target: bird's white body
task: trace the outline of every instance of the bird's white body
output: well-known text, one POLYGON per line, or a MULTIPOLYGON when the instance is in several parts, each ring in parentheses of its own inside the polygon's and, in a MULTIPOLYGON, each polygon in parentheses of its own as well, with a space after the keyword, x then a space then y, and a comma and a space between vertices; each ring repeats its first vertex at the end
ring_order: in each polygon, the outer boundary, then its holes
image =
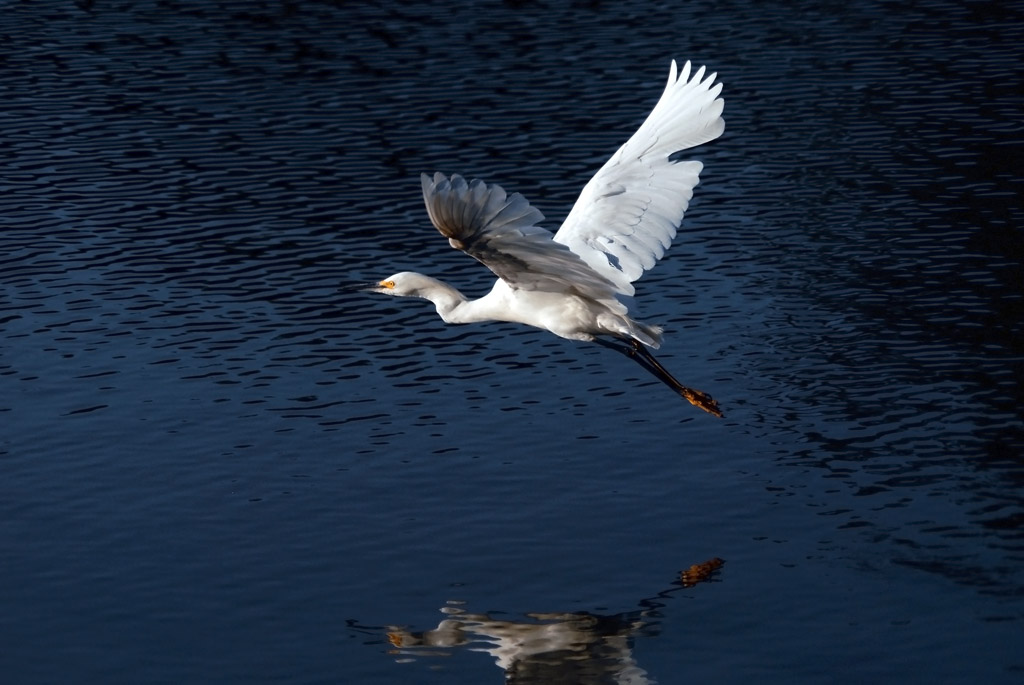
POLYGON ((433 278, 412 272, 405 272, 391 276, 393 294, 419 297, 432 301, 441 319, 450 324, 460 324, 493 321, 520 323, 546 330, 566 339, 592 342, 597 334, 621 338, 635 338, 655 348, 660 344, 660 329, 637 322, 607 306, 581 296, 562 292, 513 290, 504 280, 498 279, 488 294, 478 299, 468 299, 453 286, 433 278))
MULTIPOLYGON (((718 138, 723 131, 721 85, 701 67, 691 76, 689 61, 679 74, 673 60, 664 93, 643 124, 588 182, 558 232, 554 234, 538 226, 544 217, 519 194, 507 195, 501 187, 441 174, 421 176, 424 197, 430 219, 451 245, 485 264, 498 278, 489 294, 471 301, 447 283, 414 272, 401 272, 373 285, 370 289, 387 295, 419 297, 432 301, 443 320, 452 324, 491 321, 517 322, 546 330, 569 340, 602 342, 602 336, 628 342, 637 354, 642 346, 657 348, 661 342, 661 328, 631 319, 625 299, 635 294, 632 283, 660 259, 673 240, 703 168, 702 162, 675 160, 675 153, 718 138)), ((646 367, 695 402, 679 384, 646 352, 646 367)))

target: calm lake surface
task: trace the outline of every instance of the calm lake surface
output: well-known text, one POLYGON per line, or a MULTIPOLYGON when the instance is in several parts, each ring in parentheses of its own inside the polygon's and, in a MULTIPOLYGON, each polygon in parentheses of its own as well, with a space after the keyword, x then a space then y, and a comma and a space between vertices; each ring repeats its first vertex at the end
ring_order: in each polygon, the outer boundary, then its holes
POLYGON ((1022 205, 1024 11, 1019 3, 866 3, 426 2, 88 2, 0 2, 0 672, 8 683, 724 683, 1019 682, 1024 675, 1024 341, 1022 205), (428 303, 340 291, 408 268, 446 279, 473 296, 489 289, 490 274, 431 228, 420 197, 420 172, 460 172, 524 194, 557 227, 586 181, 638 126, 661 93, 671 58, 708 65, 724 83, 726 134, 687 154, 706 166, 674 248, 638 286, 639 316, 667 328, 659 359, 685 383, 714 394, 727 414, 720 421, 689 406, 623 356, 511 324, 444 326, 428 303))

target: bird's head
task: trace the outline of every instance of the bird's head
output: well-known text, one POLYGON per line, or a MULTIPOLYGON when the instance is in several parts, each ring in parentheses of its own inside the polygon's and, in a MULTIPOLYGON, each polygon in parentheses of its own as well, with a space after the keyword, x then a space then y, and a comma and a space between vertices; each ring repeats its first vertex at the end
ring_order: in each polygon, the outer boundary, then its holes
POLYGON ((366 291, 398 296, 424 297, 426 292, 432 289, 437 282, 436 280, 415 272, 400 272, 362 289, 366 291))

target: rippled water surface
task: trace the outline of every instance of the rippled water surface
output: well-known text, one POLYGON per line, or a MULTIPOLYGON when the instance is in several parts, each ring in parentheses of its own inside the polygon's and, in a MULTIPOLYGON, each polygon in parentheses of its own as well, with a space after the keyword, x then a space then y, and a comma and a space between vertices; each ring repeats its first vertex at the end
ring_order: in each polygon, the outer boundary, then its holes
POLYGON ((1021 185, 1023 11, 1017 3, 694 3, 163 2, 96 2, 2 2, 0 98, 0 670, 11 683, 90 682, 630 683, 725 682, 1018 682, 1024 667, 1024 479, 1021 185), (671 57, 709 64, 725 85, 725 136, 691 153, 707 165, 673 250, 637 289, 641 317, 667 327, 660 358, 682 381, 715 394, 727 413, 721 421, 693 409, 624 357, 511 324, 445 326, 427 304, 340 291, 341 286, 411 269, 448 279, 472 295, 489 288, 489 272, 453 249, 430 227, 420 198, 419 172, 457 172, 524 193, 557 226, 590 175, 640 123, 659 95, 671 57))

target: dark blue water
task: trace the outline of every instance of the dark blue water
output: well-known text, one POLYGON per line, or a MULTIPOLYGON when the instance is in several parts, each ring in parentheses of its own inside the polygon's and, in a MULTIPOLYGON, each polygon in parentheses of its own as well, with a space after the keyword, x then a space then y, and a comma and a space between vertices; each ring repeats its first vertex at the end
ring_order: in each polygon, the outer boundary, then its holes
POLYGON ((0 665, 5 682, 587 683, 766 682, 1018 682, 1024 608, 1024 322, 1021 234, 1024 10, 1014 3, 715 3, 558 3, 172 2, 5 2, 0 11, 0 665), (671 57, 708 64, 724 82, 726 134, 692 153, 707 166, 673 250, 637 288, 641 317, 667 326, 660 358, 682 381, 714 394, 727 414, 721 421, 690 407, 624 357, 510 324, 446 327, 427 304, 341 292, 338 287, 412 269, 450 280, 468 293, 485 293, 490 273, 446 244, 426 220, 417 175, 434 170, 487 179, 524 194, 557 225, 588 178, 641 122, 660 93, 671 57), (716 557, 725 563, 698 583, 679 572, 716 557))

